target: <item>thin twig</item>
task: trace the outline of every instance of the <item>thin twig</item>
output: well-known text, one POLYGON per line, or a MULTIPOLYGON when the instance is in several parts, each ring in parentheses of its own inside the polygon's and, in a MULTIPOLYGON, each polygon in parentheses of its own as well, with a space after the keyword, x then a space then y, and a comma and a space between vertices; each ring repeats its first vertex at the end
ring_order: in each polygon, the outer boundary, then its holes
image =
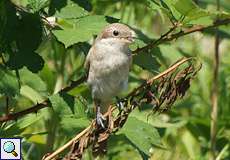
POLYGON ((168 36, 161 37, 157 40, 152 42, 145 46, 141 48, 137 48, 134 52, 133 50, 133 54, 135 54, 139 52, 148 50, 149 49, 153 48, 158 45, 166 42, 169 41, 173 40, 186 35, 189 34, 200 31, 203 31, 208 29, 217 27, 222 25, 226 25, 230 23, 230 18, 226 18, 228 19, 219 20, 215 22, 211 25, 208 26, 196 25, 190 28, 182 30, 180 32, 172 34, 165 34, 168 36))
MULTIPOLYGON (((210 132, 211 140, 211 155, 210 159, 213 160, 216 158, 216 141, 217 127, 218 109, 218 81, 219 63, 219 50, 220 38, 218 33, 218 29, 216 26, 215 44, 215 50, 213 72, 213 76, 212 93, 211 100, 212 104, 211 119, 211 128, 210 132)), ((220 8, 220 4, 219 0, 216 0, 217 6, 217 10, 218 12, 220 8)), ((217 19, 218 21, 218 16, 217 19)))
POLYGON ((160 35, 162 36, 158 39, 153 41, 153 42, 146 46, 141 48, 139 48, 134 51, 133 50, 133 54, 135 54, 142 51, 150 49, 161 43, 163 39, 164 39, 177 28, 177 25, 173 26, 173 27, 169 29, 170 30, 165 33, 166 34, 160 35))

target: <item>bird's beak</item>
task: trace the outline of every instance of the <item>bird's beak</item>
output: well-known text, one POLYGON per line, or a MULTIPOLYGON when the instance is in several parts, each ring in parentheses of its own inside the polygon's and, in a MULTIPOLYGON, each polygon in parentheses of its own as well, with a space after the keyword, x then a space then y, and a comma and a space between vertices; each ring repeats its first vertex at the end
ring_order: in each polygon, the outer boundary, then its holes
POLYGON ((137 37, 135 32, 132 30, 131 32, 131 36, 126 38, 129 39, 127 40, 131 42, 129 43, 133 43, 136 37, 137 37))

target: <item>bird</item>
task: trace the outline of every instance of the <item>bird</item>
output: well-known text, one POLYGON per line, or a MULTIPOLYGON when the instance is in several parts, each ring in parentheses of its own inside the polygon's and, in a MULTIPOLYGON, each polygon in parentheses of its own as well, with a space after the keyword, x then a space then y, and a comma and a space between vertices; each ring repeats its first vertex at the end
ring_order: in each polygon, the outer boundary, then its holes
POLYGON ((128 81, 129 73, 132 63, 132 53, 129 47, 130 44, 134 42, 136 35, 133 29, 126 25, 121 23, 113 23, 106 26, 97 37, 89 50, 85 61, 84 66, 88 73, 87 76, 87 84, 91 90, 92 100, 93 98, 96 114, 96 124, 104 129, 105 127, 104 123, 105 119, 103 115, 108 109, 109 105, 112 101, 114 97, 118 96, 120 92, 128 88, 128 81))

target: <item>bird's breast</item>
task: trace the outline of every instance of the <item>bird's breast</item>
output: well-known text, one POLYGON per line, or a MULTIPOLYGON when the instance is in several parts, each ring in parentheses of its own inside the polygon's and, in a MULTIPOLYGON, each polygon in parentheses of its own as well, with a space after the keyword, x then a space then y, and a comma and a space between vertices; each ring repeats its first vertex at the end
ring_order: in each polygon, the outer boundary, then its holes
POLYGON ((97 54, 90 62, 90 66, 89 73, 88 82, 92 88, 92 93, 94 97, 102 99, 108 99, 116 95, 127 85, 128 81, 130 59, 127 53, 116 50, 111 49, 109 50, 104 50, 97 54))

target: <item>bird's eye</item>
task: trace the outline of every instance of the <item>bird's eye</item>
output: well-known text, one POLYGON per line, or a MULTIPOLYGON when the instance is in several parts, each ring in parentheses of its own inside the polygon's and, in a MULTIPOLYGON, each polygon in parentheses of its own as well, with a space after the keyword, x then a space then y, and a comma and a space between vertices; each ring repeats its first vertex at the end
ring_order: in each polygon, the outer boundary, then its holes
POLYGON ((116 30, 114 30, 113 33, 114 36, 118 36, 119 32, 116 30))

